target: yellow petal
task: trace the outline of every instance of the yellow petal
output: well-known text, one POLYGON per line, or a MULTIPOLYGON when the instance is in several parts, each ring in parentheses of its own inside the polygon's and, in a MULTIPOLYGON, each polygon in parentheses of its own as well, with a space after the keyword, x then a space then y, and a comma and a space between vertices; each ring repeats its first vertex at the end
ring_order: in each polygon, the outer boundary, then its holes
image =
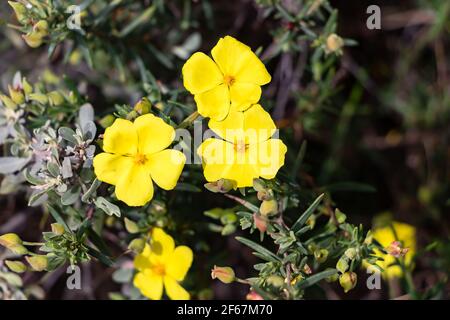
POLYGON ((120 177, 117 182, 115 192, 118 199, 124 202, 129 206, 143 206, 152 199, 154 190, 152 181, 150 177, 150 173, 147 167, 143 165, 134 164, 130 167, 124 168, 125 172, 120 177))
POLYGON ((151 257, 152 262, 162 263, 167 261, 174 251, 175 245, 173 238, 171 236, 164 232, 164 230, 160 228, 155 228, 152 230, 151 249, 151 254, 150 259, 151 257))
POLYGON ((149 258, 151 254, 151 250, 150 245, 146 243, 143 251, 135 257, 134 262, 134 266, 137 270, 142 271, 151 267, 151 263, 149 258))
POLYGON ((203 93, 196 94, 194 97, 197 105, 198 111, 203 117, 209 117, 218 121, 222 120, 227 116, 230 109, 229 88, 223 84, 203 93))
POLYGON ((203 160, 204 171, 204 175, 207 181, 216 181, 222 178, 224 179, 233 180, 236 182, 237 187, 245 187, 253 185, 253 179, 259 176, 257 164, 253 163, 249 153, 245 151, 240 152, 236 151, 235 146, 231 143, 218 139, 211 138, 204 141, 197 151, 203 160))
POLYGON ((138 139, 139 143, 138 152, 141 154, 149 155, 160 151, 168 147, 172 142, 175 137, 175 132, 174 128, 163 121, 162 119, 151 114, 146 114, 137 118, 134 122, 134 126, 137 132, 138 139))
POLYGON ((171 190, 175 187, 183 169, 186 159, 185 155, 180 151, 169 149, 167 149, 151 155, 148 159, 148 166, 151 174, 152 180, 160 187, 166 190, 171 190))
POLYGON ((251 50, 251 48, 230 36, 226 36, 225 38, 221 38, 217 44, 212 50, 212 55, 215 61, 224 75, 228 75, 235 78, 236 82, 257 84, 258 85, 263 85, 270 82, 271 78, 264 65, 256 55, 251 50))
POLYGON ((252 160, 252 163, 256 163, 255 168, 257 168, 258 174, 261 177, 265 179, 273 179, 276 175, 279 169, 284 165, 285 155, 287 151, 286 145, 279 139, 269 139, 269 140, 261 142, 255 145, 250 145, 248 151, 252 160))
POLYGON ((164 284, 166 292, 169 298, 173 300, 189 300, 190 298, 190 294, 174 279, 169 276, 165 276, 164 279, 164 284))
POLYGON ((119 178, 125 171, 125 169, 132 166, 133 164, 132 158, 119 155, 112 154, 106 153, 100 153, 94 157, 93 161, 94 171, 98 179, 109 184, 116 185, 119 178))
POLYGON ((134 278, 133 285, 140 290, 143 295, 153 300, 160 300, 162 296, 163 290, 163 279, 162 277, 151 272, 139 272, 134 278))
POLYGON ((182 71, 183 77, 183 81, 185 88, 193 94, 198 94, 209 90, 217 86, 223 82, 223 76, 215 62, 205 54, 200 52, 196 52, 187 60, 183 67, 182 71))
POLYGON ((105 130, 103 144, 103 150, 106 152, 122 155, 131 155, 137 153, 138 139, 137 133, 131 121, 125 120, 120 118, 115 120, 113 124, 105 130))
POLYGON ((276 131, 276 127, 269 113, 264 110, 259 104, 255 104, 244 112, 235 111, 235 108, 231 108, 229 115, 222 121, 216 121, 211 119, 208 124, 209 127, 222 138, 230 142, 243 141, 247 144, 252 144, 269 139, 276 131))
POLYGON ((193 259, 193 252, 189 247, 185 246, 179 246, 175 248, 172 254, 167 261, 167 265, 166 274, 178 281, 180 281, 184 279, 192 263, 193 259))
POLYGON ((247 109, 252 105, 258 102, 261 96, 261 87, 258 85, 250 83, 245 83, 235 82, 230 88, 230 100, 233 106, 239 111, 243 111, 247 109))

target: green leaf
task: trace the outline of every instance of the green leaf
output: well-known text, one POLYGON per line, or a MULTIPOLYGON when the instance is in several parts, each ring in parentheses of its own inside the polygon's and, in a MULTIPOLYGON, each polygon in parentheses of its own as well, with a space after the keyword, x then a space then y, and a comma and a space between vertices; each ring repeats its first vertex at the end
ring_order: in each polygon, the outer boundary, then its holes
POLYGON ((71 188, 64 193, 61 198, 61 203, 64 205, 71 205, 75 203, 79 198, 80 194, 80 188, 79 186, 75 186, 71 188))
POLYGON ((316 199, 305 211, 298 219, 294 224, 292 227, 292 229, 295 233, 299 231, 301 227, 305 224, 308 219, 312 214, 320 203, 324 196, 324 194, 320 194, 316 199))
POLYGON ((9 157, 0 157, 0 174, 8 174, 13 173, 20 170, 29 162, 30 158, 9 157))
POLYGON ((241 237, 236 237, 236 240, 251 248, 260 254, 260 257, 264 259, 265 260, 275 262, 281 262, 281 259, 273 253, 267 249, 256 243, 248 239, 241 237))
POLYGON ((146 20, 150 20, 156 10, 156 6, 152 5, 143 12, 142 12, 140 16, 134 19, 119 33, 119 37, 121 38, 125 37, 142 24, 146 22, 146 20))
POLYGON ((86 203, 90 201, 89 200, 91 196, 98 188, 101 184, 101 181, 96 178, 91 185, 87 191, 82 195, 81 200, 86 203))
POLYGON ((68 226, 64 220, 61 216, 51 205, 47 204, 48 209, 50 213, 57 223, 63 225, 66 231, 71 232, 70 228, 68 226))
POLYGON ((301 290, 311 286, 324 279, 333 275, 337 273, 337 269, 329 269, 331 270, 326 270, 311 276, 301 281, 296 284, 296 289, 301 290))
POLYGON ((112 267, 114 264, 114 262, 107 256, 102 253, 91 247, 88 247, 88 254, 96 258, 103 263, 109 267, 112 267))
POLYGON ((122 216, 121 215, 121 212, 119 207, 117 205, 113 204, 104 198, 102 197, 98 197, 94 202, 97 207, 105 212, 106 214, 110 216, 114 215, 118 217, 122 216))

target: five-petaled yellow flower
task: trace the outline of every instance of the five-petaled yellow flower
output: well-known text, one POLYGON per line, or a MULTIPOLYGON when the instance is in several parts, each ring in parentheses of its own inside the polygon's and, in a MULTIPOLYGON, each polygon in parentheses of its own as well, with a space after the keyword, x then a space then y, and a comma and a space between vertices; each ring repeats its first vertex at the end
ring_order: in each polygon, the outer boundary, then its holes
POLYGON ((163 292, 163 285, 169 298, 173 300, 186 300, 190 298, 189 293, 179 284, 185 277, 192 263, 193 257, 192 250, 186 246, 175 246, 173 238, 167 234, 160 228, 154 228, 151 234, 151 243, 146 245, 142 253, 136 256, 134 263, 135 267, 138 271, 134 279, 134 286, 138 288, 144 296, 154 300, 161 299, 163 292))
POLYGON ((209 138, 200 145, 197 152, 203 161, 205 179, 211 182, 222 179, 235 180, 237 187, 247 187, 253 185, 253 179, 260 177, 267 179, 274 178, 279 169, 284 163, 284 159, 287 148, 280 139, 271 138, 276 131, 276 127, 270 115, 259 105, 255 105, 244 112, 232 110, 227 118, 221 121, 210 120, 208 126, 223 139, 209 138))
MULTIPOLYGON (((379 242, 384 248, 388 248, 394 241, 400 241, 402 248, 408 249, 405 256, 397 259, 404 259, 404 264, 408 267, 411 265, 413 256, 414 256, 416 248, 416 228, 408 224, 397 222, 393 222, 391 226, 387 226, 373 230, 373 238, 379 242)), ((384 269, 383 276, 389 279, 402 276, 403 272, 400 266, 395 264, 396 258, 392 255, 383 253, 379 250, 375 250, 375 255, 385 260, 383 261, 378 261, 377 264, 384 269)))
POLYGON ((222 120, 227 117, 231 107, 237 108, 235 110, 243 111, 259 101, 261 94, 261 86, 270 82, 271 78, 264 65, 248 46, 229 36, 220 39, 211 52, 213 60, 205 54, 200 52, 194 53, 187 61, 182 69, 184 85, 194 96, 199 112, 202 116, 211 118, 218 121, 222 120))
POLYGON ((116 186, 115 191, 117 198, 130 206, 142 206, 152 199, 154 191, 152 180, 162 189, 170 190, 175 187, 184 166, 186 159, 182 152, 166 148, 172 143, 175 136, 175 130, 161 119, 151 114, 147 114, 136 118, 134 122, 122 119, 116 119, 112 125, 105 130, 103 144, 104 153, 100 153, 95 157, 93 162, 95 174, 99 180, 116 186))

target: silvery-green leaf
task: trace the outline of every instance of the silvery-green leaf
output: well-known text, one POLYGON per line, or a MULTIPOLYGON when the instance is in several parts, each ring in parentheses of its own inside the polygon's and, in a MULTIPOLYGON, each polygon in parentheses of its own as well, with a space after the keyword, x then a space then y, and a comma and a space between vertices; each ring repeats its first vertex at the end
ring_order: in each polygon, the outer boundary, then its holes
POLYGON ((2 180, 0 186, 0 195, 4 195, 16 192, 20 184, 20 182, 18 178, 18 175, 14 175, 10 174, 11 175, 6 175, 2 180))
POLYGON ((73 176, 72 168, 70 159, 69 157, 65 157, 62 163, 62 171, 61 169, 62 177, 65 179, 69 178, 73 176))
POLYGON ((91 104, 87 103, 80 107, 79 114, 79 122, 80 128, 84 129, 86 123, 95 121, 94 120, 94 110, 91 104))
POLYGON ((133 276, 134 270, 131 268, 122 268, 117 270, 112 274, 112 278, 115 282, 120 283, 129 283, 131 280, 133 276))
POLYGON ((29 206, 33 206, 34 207, 39 205, 43 203, 47 198, 47 193, 45 193, 53 188, 49 188, 51 189, 36 190, 32 193, 29 199, 28 204, 29 206))
POLYGON ((68 189, 67 185, 65 184, 61 184, 55 189, 60 193, 65 193, 68 189))
POLYGON ((80 188, 79 186, 75 186, 71 188, 64 193, 61 198, 61 203, 64 205, 71 205, 75 203, 79 198, 80 192, 80 188))
POLYGON ((120 208, 117 206, 109 202, 109 201, 102 197, 98 197, 94 202, 97 207, 102 210, 108 215, 115 215, 118 217, 122 216, 121 215, 120 208))
POLYGON ((45 182, 41 179, 32 174, 32 173, 29 169, 25 169, 23 173, 26 180, 30 183, 34 185, 40 185, 44 183, 45 182))
POLYGON ((20 287, 23 285, 21 277, 14 273, 10 272, 1 272, 0 270, 0 278, 4 279, 9 285, 16 287, 20 287))
POLYGON ((59 135, 64 139, 74 144, 77 144, 76 134, 75 131, 70 128, 66 127, 60 127, 58 130, 59 135))
POLYGON ((9 157, 0 157, 0 174, 8 174, 13 173, 20 170, 29 162, 30 158, 9 157))
POLYGON ((81 200, 84 202, 88 202, 89 199, 98 188, 101 184, 101 183, 102 182, 97 179, 95 179, 89 188, 82 196, 81 200))
POLYGON ((48 162, 47 165, 47 169, 52 176, 56 178, 57 177, 59 176, 60 172, 60 168, 57 163, 52 162, 48 162))
POLYGON ((96 131, 96 127, 94 123, 95 122, 90 121, 88 123, 87 121, 83 127, 82 126, 83 134, 83 138, 88 141, 90 142, 91 141, 95 138, 96 131))

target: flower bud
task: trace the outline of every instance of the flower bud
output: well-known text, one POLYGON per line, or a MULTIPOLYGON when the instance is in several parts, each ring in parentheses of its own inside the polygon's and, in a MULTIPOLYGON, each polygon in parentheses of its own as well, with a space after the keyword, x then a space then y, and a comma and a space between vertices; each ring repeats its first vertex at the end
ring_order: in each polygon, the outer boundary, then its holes
POLYGON ((327 249, 325 249, 315 250, 314 255, 315 259, 320 263, 322 263, 326 261, 329 253, 327 249))
POLYGON ((257 196, 258 200, 263 201, 272 200, 274 197, 273 191, 270 189, 262 189, 264 190, 260 190, 257 192, 257 196))
POLYGON ((5 246, 3 247, 10 248, 11 246, 18 245, 22 245, 23 242, 22 241, 18 235, 14 233, 9 233, 1 236, 0 237, 0 245, 5 246))
POLYGON ((332 33, 334 34, 329 35, 326 41, 326 47, 329 53, 330 52, 337 52, 341 50, 344 45, 344 42, 342 38, 337 35, 338 34, 332 33))
POLYGON ((25 97, 23 93, 20 89, 18 90, 15 89, 10 86, 8 86, 9 93, 12 101, 17 104, 21 104, 24 103, 25 99, 25 97))
POLYGON ((252 291, 249 292, 246 296, 246 300, 264 300, 259 294, 252 290, 252 291))
POLYGON ((346 272, 349 267, 348 260, 348 258, 346 256, 342 256, 338 261, 336 265, 336 269, 341 273, 342 273, 346 272))
POLYGON ((396 258, 404 257, 409 250, 409 248, 402 248, 401 243, 398 241, 393 241, 386 249, 387 253, 396 258))
POLYGON ((345 222, 346 220, 346 215, 338 209, 336 207, 335 212, 335 216, 338 223, 341 224, 345 222))
POLYGON ((270 275, 266 280, 266 281, 268 284, 278 288, 282 287, 284 284, 285 283, 284 278, 280 277, 282 276, 274 275, 270 275))
POLYGON ((310 275, 308 274, 312 274, 312 271, 309 265, 307 264, 305 264, 303 268, 303 271, 304 273, 310 275))
POLYGON ((60 105, 64 102, 64 98, 62 94, 57 91, 53 91, 49 93, 48 92, 47 96, 51 105, 56 106, 60 105))
POLYGON ((355 248, 350 248, 345 251, 344 255, 351 260, 354 260, 356 258, 357 254, 357 252, 355 248))
POLYGON ((206 189, 212 192, 217 193, 226 193, 236 188, 236 184, 234 181, 226 179, 221 179, 215 182, 207 183, 204 185, 206 189))
POLYGON ((356 273, 352 272, 346 272, 339 277, 339 282, 345 293, 346 293, 351 290, 356 286, 357 281, 357 277, 356 273))
POLYGON ((40 93, 33 93, 28 96, 30 100, 38 102, 42 104, 47 104, 48 100, 48 99, 47 95, 40 93))
POLYGON ((262 233, 264 233, 267 229, 267 222, 266 218, 256 213, 253 214, 253 218, 256 228, 262 233))
POLYGON ((214 266, 214 267, 211 272, 211 278, 214 279, 218 279, 222 282, 226 284, 228 284, 234 282, 235 278, 235 274, 232 268, 228 267, 222 267, 214 266))
POLYGON ((372 244, 373 240, 373 235, 370 229, 367 233, 366 237, 364 241, 365 246, 366 245, 368 245, 372 244))
POLYGON ((17 104, 7 96, 5 95, 0 95, 0 99, 5 107, 9 109, 13 110, 17 108, 17 104))
POLYGON ((45 37, 49 34, 48 30, 49 26, 48 27, 48 22, 44 20, 39 20, 33 27, 33 32, 34 32, 40 36, 41 38, 45 37))
POLYGON ((25 258, 34 271, 39 271, 37 272, 43 271, 47 268, 48 264, 48 260, 47 256, 43 255, 35 255, 31 256, 26 256, 25 258))
POLYGON ((42 38, 39 34, 32 31, 32 32, 27 33, 26 35, 22 35, 22 37, 30 48, 35 48, 39 47, 42 43, 43 42, 42 38))
POLYGON ((27 269, 26 265, 23 263, 19 261, 17 261, 5 260, 5 263, 10 270, 16 273, 22 273, 26 271, 27 269))
POLYGON ((51 225, 51 229, 53 233, 57 235, 62 235, 65 231, 65 227, 58 223, 54 223, 52 224, 51 225))
POLYGON ((146 242, 145 241, 145 240, 141 238, 138 238, 134 239, 129 243, 128 248, 129 249, 138 254, 142 253, 145 247, 146 242))
POLYGON ((260 213, 264 216, 270 216, 276 214, 278 211, 278 204, 276 200, 269 200, 267 201, 263 201, 261 204, 260 209, 260 213))
POLYGON ((141 115, 149 113, 151 108, 151 103, 148 99, 144 97, 139 102, 135 104, 134 109, 136 111, 141 115))
POLYGON ((105 116, 99 120, 99 124, 104 128, 106 128, 110 126, 114 123, 115 119, 116 118, 112 115, 110 114, 105 116))
MULTIPOLYGON (((332 275, 325 278, 326 282, 331 283, 337 281, 339 277, 339 274, 337 272, 332 275)), ((329 270, 332 268, 328 268, 325 270, 329 270)))
POLYGON ((125 227, 128 232, 134 234, 132 233, 137 233, 139 232, 139 228, 137 224, 133 221, 127 218, 124 218, 125 227))
POLYGON ((27 10, 25 6, 21 3, 10 1, 8 1, 9 4, 13 9, 15 13, 16 17, 19 22, 22 22, 26 20, 26 12, 27 10))

